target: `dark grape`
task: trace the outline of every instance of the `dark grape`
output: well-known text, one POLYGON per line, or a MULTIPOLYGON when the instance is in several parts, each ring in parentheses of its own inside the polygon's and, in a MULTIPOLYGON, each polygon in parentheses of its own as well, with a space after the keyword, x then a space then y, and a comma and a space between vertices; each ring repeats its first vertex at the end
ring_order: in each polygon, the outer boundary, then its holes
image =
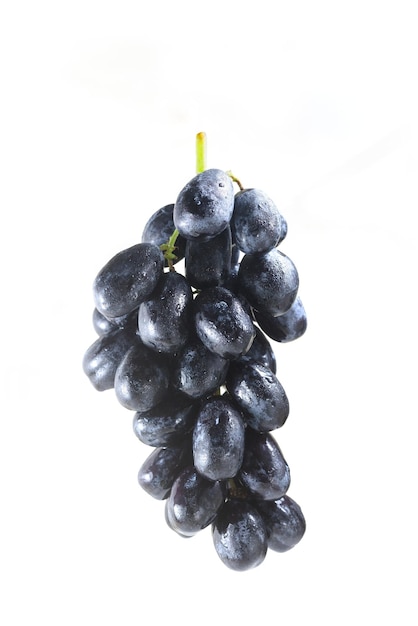
POLYGON ((264 254, 247 254, 242 258, 238 275, 238 281, 240 289, 252 307, 260 312, 275 316, 281 315, 290 309, 297 295, 299 284, 299 277, 295 266, 290 259, 276 248, 264 254))
POLYGON ((185 267, 186 277, 189 283, 197 289, 203 289, 220 285, 228 279, 231 268, 232 242, 230 229, 228 225, 222 232, 209 240, 205 242, 191 240, 187 242, 185 254, 185 267))
POLYGON ((261 501, 257 503, 257 507, 261 514, 266 525, 268 540, 268 547, 273 550, 279 552, 284 552, 289 550, 295 546, 302 538, 306 530, 306 522, 300 506, 291 498, 287 494, 274 501, 261 501))
POLYGON ((118 325, 112 320, 107 319, 104 315, 97 310, 97 308, 94 308, 92 319, 94 329, 99 336, 101 336, 118 329, 118 325))
POLYGON ((262 191, 258 189, 245 189, 236 194, 234 204, 234 211, 231 221, 231 225, 234 236, 234 240, 241 251, 248 254, 260 253, 267 252, 277 246, 282 236, 282 232, 284 228, 283 219, 278 209, 272 200, 262 191))
MULTIPOLYGON (((173 214, 174 204, 169 204, 157 210, 149 219, 144 228, 142 236, 142 242, 147 243, 151 243, 157 246, 167 243, 175 229, 173 214)), ((184 258, 185 253, 186 241, 184 238, 179 235, 176 240, 175 249, 174 253, 176 258, 173 262, 173 264, 184 258)), ((167 267, 168 263, 166 260, 165 264, 167 267)))
POLYGON ((172 383, 175 388, 192 398, 201 398, 212 393, 224 383, 229 365, 229 361, 209 350, 206 347, 198 338, 196 338, 184 347, 177 356, 174 366, 172 378, 172 383))
POLYGON ((155 447, 172 446, 177 446, 184 440, 186 435, 193 429, 195 423, 197 410, 196 405, 190 398, 179 393, 169 391, 165 400, 146 412, 136 412, 133 421, 133 428, 136 435, 140 441, 147 445, 155 447))
POLYGON ((165 398, 169 385, 169 367, 167 362, 156 353, 143 344, 139 344, 131 347, 125 355, 116 372, 114 385, 117 398, 125 408, 136 411, 148 411, 161 402, 165 398))
POLYGON ((256 507, 246 501, 236 500, 229 500, 223 506, 212 526, 213 542, 217 553, 222 562, 231 569, 238 571, 245 571, 260 565, 263 561, 267 552, 267 533, 263 519, 256 507))
POLYGON ((276 358, 272 347, 268 340, 260 329, 256 327, 256 334, 250 350, 240 358, 244 360, 253 360, 268 368, 275 374, 276 372, 276 358))
POLYGON ((284 389, 274 373, 268 368, 254 361, 241 359, 241 360, 230 364, 226 380, 226 386, 232 397, 244 412, 246 421, 255 431, 270 431, 280 427, 285 423, 289 413, 289 403, 284 389))
POLYGON ((222 287, 214 287, 200 292, 195 299, 195 326, 197 334, 204 345, 211 351, 227 359, 234 359, 248 352, 255 336, 255 329, 252 321, 239 300, 232 292, 222 287))
POLYGON ((93 284, 93 291, 96 307, 105 317, 114 318, 126 315, 138 307, 140 303, 148 298, 156 286, 163 273, 164 258, 162 252, 157 246, 147 243, 140 243, 118 253, 100 270, 93 284))
POLYGON ((129 314, 119 317, 111 319, 108 319, 95 308, 92 315, 93 326, 98 335, 101 336, 115 330, 122 329, 126 329, 136 333, 137 327, 137 318, 138 312, 136 308, 129 314))
POLYGON ((224 171, 217 169, 208 169, 195 176, 192 180, 188 182, 178 195, 174 208, 173 217, 175 225, 179 232, 185 239, 192 240, 198 238, 202 240, 207 240, 219 234, 228 226, 232 215, 234 202, 234 190, 232 180, 224 171))
POLYGON ((169 496, 174 481, 180 472, 187 464, 190 459, 190 451, 183 446, 175 448, 156 448, 147 458, 142 465, 138 473, 138 481, 141 487, 150 495, 156 499, 163 500, 169 496))
POLYGON ((129 332, 122 328, 116 328, 99 337, 87 350, 83 358, 83 370, 97 391, 103 391, 113 388, 116 371, 127 351, 135 344, 141 345, 139 337, 136 337, 134 333, 129 332))
POLYGON ((216 517, 218 511, 224 501, 225 493, 225 485, 219 481, 210 481, 199 474, 193 466, 188 466, 177 477, 172 486, 170 495, 166 502, 166 518, 170 527, 183 536, 191 536, 210 525, 216 517))
POLYGON ((150 298, 140 304, 138 316, 138 330, 143 342, 154 350, 166 353, 173 353, 180 349, 187 341, 192 322, 192 310, 193 298, 191 288, 185 277, 176 272, 166 272, 162 277, 150 298))
POLYGON ((247 427, 245 438, 245 448, 243 460, 238 476, 239 481, 249 490, 254 497, 266 500, 274 500, 284 495, 288 490, 290 483, 290 472, 288 466, 276 441, 270 433, 259 433, 247 427))
POLYGON ((244 453, 244 442, 245 428, 242 416, 235 406, 225 397, 211 397, 203 403, 197 415, 197 419, 193 432, 193 457, 195 467, 202 475, 211 480, 222 480, 234 477, 240 469, 244 453))
POLYGON ((257 323, 269 337, 275 341, 283 343, 293 341, 299 338, 305 333, 307 326, 307 318, 305 310, 301 300, 298 295, 290 309, 282 315, 276 317, 257 311, 253 312, 257 323))

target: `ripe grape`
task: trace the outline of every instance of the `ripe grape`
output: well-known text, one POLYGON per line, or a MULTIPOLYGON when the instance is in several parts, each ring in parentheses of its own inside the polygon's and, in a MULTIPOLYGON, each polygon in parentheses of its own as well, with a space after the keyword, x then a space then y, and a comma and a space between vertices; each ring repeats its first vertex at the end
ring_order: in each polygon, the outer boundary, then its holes
POLYGON ((149 446, 157 447, 172 446, 177 446, 187 438, 187 434, 191 432, 195 424, 197 407, 195 402, 190 398, 182 394, 173 391, 168 393, 166 399, 149 410, 143 411, 137 411, 134 416, 133 425, 134 432, 140 441, 149 446))
MULTIPOLYGON (((158 210, 150 217, 145 226, 142 235, 142 243, 151 243, 159 247, 160 245, 164 244, 168 241, 175 229, 173 215, 174 204, 168 204, 158 210)), ((176 240, 175 255, 174 264, 184 258, 186 245, 186 240, 179 235, 176 240)), ((165 259, 165 265, 168 266, 168 261, 165 259)))
POLYGON ((174 223, 179 232, 185 239, 192 240, 198 238, 203 241, 211 238, 222 232, 229 224, 233 212, 234 200, 234 190, 232 180, 224 171, 217 169, 208 169, 196 175, 180 192, 175 203, 173 214, 174 223))
POLYGON ((257 431, 266 432, 279 428, 284 424, 289 414, 289 402, 284 389, 274 373, 267 367, 255 361, 242 359, 230 364, 226 380, 226 386, 229 392, 244 413, 247 424, 257 431))
POLYGON ((190 536, 209 526, 216 517, 218 511, 224 502, 225 494, 225 484, 220 481, 212 481, 204 478, 191 464, 179 473, 172 486, 171 491, 166 503, 166 516, 170 527, 181 535, 190 536))
POLYGON ((257 507, 263 518, 267 530, 268 544, 269 548, 278 552, 284 552, 289 550, 295 546, 302 538, 306 529, 306 522, 300 506, 291 498, 287 495, 283 495, 282 497, 276 500, 258 502, 257 507))
POLYGON ((257 432, 247 427, 245 438, 245 447, 243 461, 238 476, 239 481, 250 491, 253 497, 265 500, 275 500, 285 494, 288 490, 290 483, 290 470, 276 441, 270 433, 262 432, 257 432))
POLYGON ((247 501, 229 500, 224 505, 217 516, 212 527, 212 532, 214 547, 221 561, 229 568, 238 571, 249 570, 261 564, 266 556, 268 546, 267 541, 267 531, 262 517, 256 507, 247 501))
POLYGON ((267 252, 276 247, 282 238, 282 234, 285 230, 284 221, 278 209, 274 203, 263 191, 256 189, 245 189, 236 194, 235 198, 233 215, 231 221, 231 225, 234 236, 234 240, 237 246, 242 252, 250 254, 267 252))
POLYGON ((241 466, 244 454, 245 424, 241 413, 227 397, 215 397, 207 399, 202 405, 198 413, 193 432, 193 457, 194 465, 201 475, 211 480, 222 480, 235 477, 241 466))
POLYGON ((250 254, 245 254, 241 261, 238 276, 239 287, 251 306, 258 311, 269 314, 274 317, 282 314, 289 310, 297 296, 299 285, 299 276, 296 268, 291 259, 275 248, 266 253, 250 254))
POLYGON ((118 253, 100 270, 93 284, 93 293, 97 309, 107 318, 115 318, 126 315, 138 307, 140 303, 149 297, 156 286, 163 273, 164 258, 160 249, 155 245, 147 243, 140 243, 118 253))
POLYGON ((248 352, 255 336, 255 330, 252 320, 242 305, 238 297, 224 287, 214 287, 200 291, 194 301, 194 309, 195 329, 202 343, 211 351, 226 359, 234 359, 248 352))
POLYGON ((169 496, 173 483, 180 472, 187 464, 190 460, 190 453, 187 447, 183 445, 178 447, 159 447, 154 450, 143 463, 138 473, 138 481, 141 487, 150 495, 156 499, 163 500, 169 496))
POLYGON ((173 353, 180 349, 187 342, 192 320, 192 308, 193 298, 191 288, 185 277, 176 272, 168 272, 163 275, 150 298, 140 304, 138 316, 138 330, 142 340, 146 345, 158 352, 173 353))
POLYGON ((141 343, 137 343, 128 350, 118 367, 115 374, 114 386, 117 399, 125 408, 136 411, 148 411, 164 400, 169 387, 169 368, 167 363, 156 353, 141 343))
POLYGON ((255 320, 260 327, 269 337, 275 341, 283 343, 289 342, 299 338, 305 333, 307 326, 307 318, 305 310, 300 297, 298 296, 288 311, 280 316, 274 317, 266 313, 262 313, 258 311, 254 311, 255 320))

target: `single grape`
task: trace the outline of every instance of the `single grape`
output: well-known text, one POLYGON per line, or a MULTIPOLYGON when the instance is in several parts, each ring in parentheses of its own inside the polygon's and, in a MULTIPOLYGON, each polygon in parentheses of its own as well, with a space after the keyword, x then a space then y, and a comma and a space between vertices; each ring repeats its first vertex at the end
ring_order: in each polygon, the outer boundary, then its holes
POLYGON ((215 353, 210 351, 197 337, 193 339, 178 354, 175 360, 172 376, 172 383, 175 388, 192 398, 202 398, 212 393, 224 383, 227 373, 229 365, 229 361, 215 353))
POLYGON ((169 365, 159 354, 142 344, 132 346, 128 351, 116 371, 114 385, 116 395, 118 400, 125 408, 135 411, 148 411, 163 401, 166 396, 169 385, 169 365))
POLYGON ((137 318, 138 312, 136 308, 129 314, 116 318, 108 319, 95 308, 92 317, 93 325, 94 329, 99 336, 106 334, 114 330, 122 329, 126 329, 136 333, 137 327, 137 318))
MULTIPOLYGON (((142 238, 142 243, 151 243, 157 246, 167 243, 175 229, 173 214, 174 204, 169 204, 159 209, 150 217, 145 226, 143 231, 142 238)), ((176 258, 172 261, 175 265, 179 260, 183 259, 185 254, 186 240, 179 235, 176 240, 175 249, 174 253, 176 258)), ((165 261, 165 265, 167 266, 169 262, 165 261)))
POLYGON ((138 307, 140 303, 148 298, 156 286, 163 273, 164 258, 162 252, 157 246, 147 243, 140 243, 118 253, 100 270, 93 284, 93 291, 96 307, 104 316, 111 319, 126 315, 138 307))
POLYGON ((278 244, 279 244, 286 238, 288 230, 288 226, 287 222, 283 216, 282 217, 282 226, 280 238, 278 244))
POLYGON ((244 453, 244 444, 245 426, 241 413, 231 402, 227 397, 216 396, 204 401, 197 415, 197 419, 193 432, 193 454, 194 464, 199 473, 211 480, 222 480, 234 477, 240 469, 244 453))
POLYGON ((306 529, 306 522, 300 506, 291 498, 287 494, 276 500, 257 502, 257 507, 261 514, 266 525, 269 549, 279 552, 284 552, 290 550, 301 540, 305 533, 306 529))
POLYGON ((275 203, 262 191, 258 189, 244 189, 236 194, 234 204, 234 210, 231 222, 231 226, 236 244, 241 251, 247 254, 261 253, 267 252, 277 246, 281 238, 284 225, 284 221, 275 203))
POLYGON ((290 483, 290 470, 274 437, 269 433, 259 433, 250 428, 246 428, 244 456, 241 467, 237 477, 242 484, 249 490, 254 497, 265 500, 274 500, 284 495, 288 490, 290 483))
POLYGON ((266 555, 268 547, 267 542, 267 533, 263 519, 256 507, 244 500, 228 500, 218 514, 212 526, 213 541, 216 552, 223 563, 232 570, 243 571, 256 567, 262 563, 266 555))
POLYGON ((114 330, 118 329, 118 325, 112 320, 107 319, 104 315, 97 310, 95 307, 92 316, 93 327, 97 334, 100 336, 104 335, 114 330))
POLYGON ((262 313, 258 311, 253 312, 257 323, 269 337, 275 341, 283 343, 293 341, 301 337, 305 332, 307 328, 307 318, 305 309, 299 296, 297 296, 290 309, 282 315, 274 317, 266 313, 262 313))
POLYGON ((225 493, 225 484, 219 481, 210 481, 199 474, 195 468, 191 465, 182 470, 174 482, 172 486, 170 495, 166 502, 166 518, 169 526, 183 536, 192 536, 212 523, 224 501, 225 493))
POLYGON ((259 328, 255 327, 256 331, 256 335, 249 351, 240 358, 247 361, 250 360, 254 361, 270 369, 275 375, 276 371, 276 359, 275 354, 271 345, 267 338, 259 328))
POLYGON ((169 496, 174 481, 180 472, 190 461, 190 450, 185 445, 173 448, 169 447, 160 447, 155 449, 147 458, 143 463, 138 473, 138 481, 141 487, 150 495, 156 499, 163 500, 169 496))
POLYGON ((290 259, 276 248, 266 253, 246 255, 242 258, 238 275, 238 281, 240 289, 252 307, 257 310, 275 317, 288 311, 296 298, 299 285, 299 277, 295 266, 290 259))
POLYGON ((249 351, 255 335, 255 329, 251 319, 238 298, 228 289, 221 287, 213 287, 200 292, 195 299, 195 326, 197 334, 204 345, 211 351, 227 359, 235 359, 249 351))
POLYGON ((154 447, 175 446, 179 445, 192 430, 196 420, 197 404, 190 398, 177 392, 169 390, 165 399, 156 406, 147 411, 134 413, 133 425, 134 433, 142 443, 154 447))
POLYGON ((133 333, 121 328, 116 328, 99 337, 87 350, 84 355, 82 364, 83 370, 96 390, 103 391, 113 388, 116 371, 128 350, 135 344, 141 345, 140 339, 133 333))
POLYGON ((207 240, 221 233, 229 224, 232 215, 234 202, 234 190, 231 178, 224 171, 217 169, 208 169, 195 176, 192 180, 188 182, 178 195, 174 208, 173 215, 174 223, 181 236, 188 240, 196 239, 207 240))
POLYGON ((205 242, 191 240, 187 242, 185 254, 185 274, 188 281, 191 285, 197 289, 203 289, 220 285, 227 280, 231 269, 231 261, 232 247, 231 232, 228 225, 222 232, 209 240, 205 242))
POLYGON ((191 288, 184 276, 174 271, 163 274, 150 299, 140 303, 138 317, 138 330, 142 340, 146 345, 157 351, 167 353, 174 353, 186 343, 192 323, 192 312, 193 298, 191 288))
POLYGON ((230 364, 226 380, 226 386, 230 394, 244 413, 247 424, 255 430, 262 432, 271 431, 282 426, 285 422, 289 414, 289 403, 285 391, 276 376, 269 368, 254 361, 241 359, 230 364))

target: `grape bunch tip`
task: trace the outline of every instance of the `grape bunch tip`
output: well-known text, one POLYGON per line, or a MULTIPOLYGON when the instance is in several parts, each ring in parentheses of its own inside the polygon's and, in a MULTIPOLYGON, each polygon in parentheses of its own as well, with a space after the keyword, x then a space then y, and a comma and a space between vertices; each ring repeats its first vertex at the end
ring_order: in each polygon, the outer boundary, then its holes
POLYGON ((261 565, 268 551, 285 552, 299 544, 307 527, 300 505, 288 495, 291 472, 273 431, 283 427, 289 415, 289 400, 276 374, 276 356, 271 342, 286 343, 298 339, 306 332, 307 316, 299 294, 299 274, 292 260, 282 252, 281 245, 287 234, 287 222, 273 201, 261 189, 244 187, 230 171, 206 167, 206 133, 196 134, 196 174, 180 190, 174 203, 167 204, 150 215, 139 242, 115 254, 99 271, 93 283, 93 328, 97 337, 84 354, 83 370, 97 391, 113 389, 120 404, 133 413, 133 430, 139 441, 153 449, 138 471, 138 483, 153 499, 164 501, 167 526, 182 537, 191 537, 205 528, 211 528, 214 548, 221 562, 234 571, 245 571, 261 565), (183 260, 184 274, 177 270, 183 260))

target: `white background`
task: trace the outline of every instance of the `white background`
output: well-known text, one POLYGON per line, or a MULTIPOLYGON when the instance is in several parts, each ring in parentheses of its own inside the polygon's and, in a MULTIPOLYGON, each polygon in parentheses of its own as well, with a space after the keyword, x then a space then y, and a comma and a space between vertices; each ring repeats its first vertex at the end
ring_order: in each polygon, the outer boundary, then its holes
POLYGON ((1 342, 0 525, 1 620, 2 625, 138 625, 149 619, 175 624, 254 623, 346 625, 416 624, 417 507, 416 424, 417 297, 416 292, 417 137, 416 130, 417 25, 413 1, 287 2, 164 2, 87 0, 16 2, 4 3, 0 16, 1 110, 1 342), (291 416, 277 436, 293 475, 289 494, 301 505, 309 525, 302 543, 284 555, 269 553, 260 568, 242 574, 229 571, 215 555, 209 530, 184 541, 165 526, 162 502, 153 501, 136 483, 137 470, 150 451, 133 436, 130 413, 118 404, 112 391, 97 393, 81 370, 82 355, 95 338, 91 323, 93 278, 105 262, 118 251, 139 241, 145 221, 158 207, 171 202, 194 173, 194 140, 200 130, 208 135, 208 166, 231 170, 248 186, 260 187, 274 199, 288 221, 289 235, 282 247, 300 270, 300 293, 309 315, 309 332, 295 344, 277 345, 278 375, 290 398, 291 416))

